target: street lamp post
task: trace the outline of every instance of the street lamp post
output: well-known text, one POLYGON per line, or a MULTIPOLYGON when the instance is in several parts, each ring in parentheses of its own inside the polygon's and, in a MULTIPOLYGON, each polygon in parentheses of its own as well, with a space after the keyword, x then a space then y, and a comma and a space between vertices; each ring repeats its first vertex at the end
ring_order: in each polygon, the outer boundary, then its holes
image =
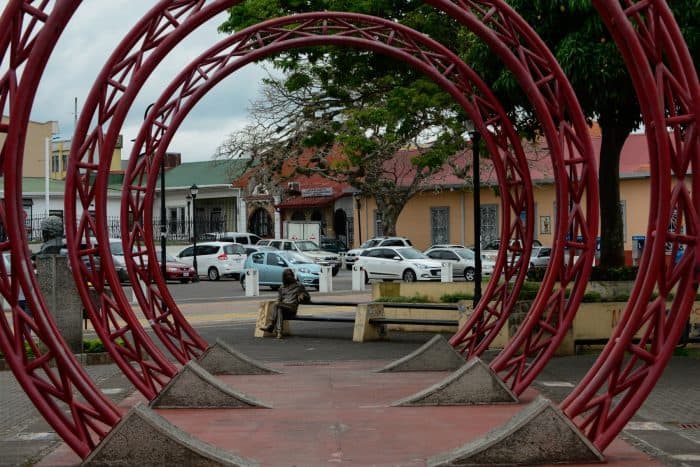
POLYGON ((196 184, 193 184, 190 188, 190 193, 192 200, 193 224, 193 268, 195 272, 194 283, 199 281, 197 261, 197 235, 196 212, 196 197, 198 193, 198 188, 196 184))
POLYGON ((191 220, 190 211, 190 204, 192 200, 192 196, 188 193, 186 197, 187 203, 186 224, 186 230, 188 241, 191 237, 191 230, 190 225, 191 220))
POLYGON ((160 174, 161 196, 160 214, 161 218, 161 226, 160 230, 161 236, 161 272, 164 279, 166 276, 166 243, 167 237, 165 197, 165 162, 164 164, 165 156, 161 160, 160 174))
POLYGON ((357 211, 358 227, 358 239, 357 246, 361 245, 362 241, 361 226, 361 202, 360 193, 356 193, 354 196, 355 198, 357 211))
POLYGON ((473 306, 476 307, 481 297, 482 264, 481 259, 481 238, 480 234, 481 228, 480 195, 480 175, 479 154, 478 147, 480 142, 481 136, 477 130, 472 130, 470 134, 472 142, 473 156, 473 171, 474 201, 474 226, 475 248, 475 279, 474 289, 473 306))

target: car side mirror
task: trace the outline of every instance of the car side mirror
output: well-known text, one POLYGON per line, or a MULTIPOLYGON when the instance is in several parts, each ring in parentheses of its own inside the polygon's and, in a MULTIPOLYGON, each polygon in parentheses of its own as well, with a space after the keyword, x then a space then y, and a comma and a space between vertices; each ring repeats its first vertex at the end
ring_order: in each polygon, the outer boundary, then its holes
POLYGON ((401 259, 401 257, 397 255, 392 258, 393 260, 400 261, 401 259))

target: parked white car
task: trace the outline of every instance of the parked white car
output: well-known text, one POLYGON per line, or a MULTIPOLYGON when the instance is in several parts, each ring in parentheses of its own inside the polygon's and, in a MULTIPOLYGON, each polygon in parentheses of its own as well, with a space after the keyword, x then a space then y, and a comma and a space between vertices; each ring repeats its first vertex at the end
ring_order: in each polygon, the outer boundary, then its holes
MULTIPOLYGON (((482 247, 481 251, 482 257, 495 262, 498 255, 500 240, 494 240, 487 243, 482 247)), ((533 238, 533 248, 542 246, 541 242, 533 238)), ((510 240, 511 244, 515 241, 514 240, 510 240)))
POLYGON ((402 280, 406 282, 423 281, 435 281, 441 279, 441 263, 429 258, 419 251, 412 247, 374 247, 363 251, 356 264, 364 270, 366 283, 373 279, 378 279, 391 281, 396 280, 402 280))
POLYGON ((283 251, 294 251, 310 258, 318 265, 326 265, 331 266, 333 277, 337 274, 341 266, 341 261, 340 256, 332 252, 323 250, 314 242, 310 240, 273 239, 272 239, 262 239, 255 246, 270 246, 283 251))
MULTIPOLYGON (((452 264, 453 272, 453 276, 463 276, 466 281, 474 281, 476 273, 475 258, 475 254, 472 250, 465 248, 441 247, 434 247, 425 251, 425 255, 430 258, 440 262, 448 262, 452 264)), ((482 275, 492 275, 495 263, 487 259, 482 254, 481 268, 482 266, 482 275)))
POLYGON ((540 247, 533 247, 530 258, 530 262, 529 264, 530 268, 541 267, 547 267, 549 263, 551 254, 551 247, 538 246, 540 247))
MULTIPOLYGON (((197 243, 197 271, 199 276, 205 276, 210 280, 214 281, 219 280, 222 276, 227 277, 232 277, 239 279, 244 269, 244 263, 247 257, 245 247, 239 244, 226 242, 205 242, 201 243, 197 243)), ((192 266, 194 257, 194 245, 190 245, 178 252, 175 256, 178 261, 192 266)))
POLYGON ((402 246, 411 247, 412 245, 411 241, 405 237, 393 236, 386 236, 382 237, 378 237, 366 240, 365 242, 361 244, 359 248, 352 249, 347 252, 344 259, 347 269, 350 270, 363 251, 369 248, 381 246, 402 246))

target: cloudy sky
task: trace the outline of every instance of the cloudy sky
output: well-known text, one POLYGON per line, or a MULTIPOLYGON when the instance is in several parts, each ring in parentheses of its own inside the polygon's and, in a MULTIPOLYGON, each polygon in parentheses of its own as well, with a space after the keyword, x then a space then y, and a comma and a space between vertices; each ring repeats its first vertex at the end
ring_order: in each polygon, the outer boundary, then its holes
MULTIPOLYGON (((83 2, 58 42, 42 79, 30 118, 36 121, 58 120, 61 135, 70 137, 74 129, 74 102, 76 97, 79 114, 96 77, 114 49, 138 20, 156 2, 150 1, 118 0, 103 1, 94 0, 83 2)), ((210 159, 225 136, 245 124, 249 101, 256 97, 259 84, 266 71, 256 65, 248 65, 219 84, 200 101, 180 127, 168 150, 182 153, 183 163, 210 159)), ((156 100, 161 92, 184 66, 209 47, 226 36, 215 31, 225 18, 225 14, 210 20, 174 49, 141 90, 122 129, 124 143, 123 158, 127 158, 132 145, 130 140, 135 138, 148 105, 156 100)), ((2 7, 6 1, 0 0, 2 7)))

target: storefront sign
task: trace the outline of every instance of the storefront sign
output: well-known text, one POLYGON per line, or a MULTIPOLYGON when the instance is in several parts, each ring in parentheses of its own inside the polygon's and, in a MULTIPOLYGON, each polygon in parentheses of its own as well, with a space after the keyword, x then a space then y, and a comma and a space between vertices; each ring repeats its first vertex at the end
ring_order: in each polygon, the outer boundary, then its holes
POLYGON ((301 197, 316 197, 333 196, 333 187, 317 187, 315 188, 307 188, 301 190, 301 197))

